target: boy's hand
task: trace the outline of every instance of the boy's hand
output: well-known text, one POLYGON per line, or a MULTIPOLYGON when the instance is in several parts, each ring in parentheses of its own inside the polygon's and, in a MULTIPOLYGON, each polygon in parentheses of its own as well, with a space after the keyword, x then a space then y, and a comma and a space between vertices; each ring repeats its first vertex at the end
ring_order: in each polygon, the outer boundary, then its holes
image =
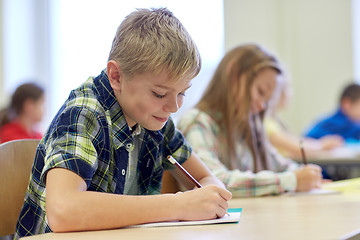
POLYGON ((228 201, 232 198, 232 194, 227 190, 218 186, 213 185, 209 185, 202 188, 197 189, 185 192, 179 192, 175 194, 178 214, 178 220, 200 220, 213 219, 219 217, 223 217, 228 209, 228 201))
POLYGON ((297 186, 296 191, 308 191, 315 188, 320 188, 321 186, 322 176, 321 171, 321 167, 311 164, 309 164, 296 170, 294 172, 296 176, 297 180, 297 186))
POLYGON ((320 139, 321 145, 323 150, 330 150, 334 148, 339 147, 343 145, 344 145, 344 140, 341 136, 335 135, 328 135, 326 136, 325 136, 320 139))

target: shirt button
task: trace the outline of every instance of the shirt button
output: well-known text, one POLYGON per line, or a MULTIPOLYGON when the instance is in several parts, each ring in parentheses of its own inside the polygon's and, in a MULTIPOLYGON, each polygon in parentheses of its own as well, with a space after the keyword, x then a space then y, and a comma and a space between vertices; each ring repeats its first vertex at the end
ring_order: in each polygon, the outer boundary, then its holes
POLYGON ((125 173, 125 169, 122 169, 122 174, 124 177, 125 173))
POLYGON ((130 152, 133 150, 133 145, 129 143, 130 144, 126 144, 126 149, 129 153, 130 152))

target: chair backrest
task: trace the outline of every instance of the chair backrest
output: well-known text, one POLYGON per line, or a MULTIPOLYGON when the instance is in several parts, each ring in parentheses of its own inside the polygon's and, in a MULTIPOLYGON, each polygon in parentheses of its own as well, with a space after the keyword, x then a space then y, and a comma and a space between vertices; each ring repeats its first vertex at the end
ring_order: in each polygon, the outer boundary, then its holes
POLYGON ((16 140, 1 144, 0 147, 0 236, 10 235, 14 234, 16 225, 24 200, 25 193, 28 185, 32 166, 33 164, 36 150, 39 140, 16 140))
POLYGON ((169 193, 175 193, 182 190, 181 189, 181 188, 177 181, 172 175, 170 171, 171 170, 166 170, 163 175, 162 182, 162 187, 161 192, 162 194, 169 193))

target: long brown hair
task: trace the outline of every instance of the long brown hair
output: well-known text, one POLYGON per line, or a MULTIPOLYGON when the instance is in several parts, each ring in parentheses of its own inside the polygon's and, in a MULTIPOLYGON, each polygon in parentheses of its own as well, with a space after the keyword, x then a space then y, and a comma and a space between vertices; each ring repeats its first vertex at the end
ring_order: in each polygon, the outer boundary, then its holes
POLYGON ((246 44, 233 49, 225 55, 219 64, 205 92, 196 107, 205 112, 211 116, 225 132, 228 151, 230 155, 231 165, 234 169, 238 167, 236 157, 235 146, 235 142, 244 139, 249 147, 252 153, 254 161, 254 171, 257 172, 260 167, 257 162, 262 163, 262 167, 267 169, 267 155, 265 150, 264 133, 262 126, 262 120, 265 112, 260 113, 259 116, 251 116, 250 112, 251 98, 250 91, 256 75, 262 68, 270 67, 282 74, 282 71, 277 59, 259 46, 254 44, 246 44))

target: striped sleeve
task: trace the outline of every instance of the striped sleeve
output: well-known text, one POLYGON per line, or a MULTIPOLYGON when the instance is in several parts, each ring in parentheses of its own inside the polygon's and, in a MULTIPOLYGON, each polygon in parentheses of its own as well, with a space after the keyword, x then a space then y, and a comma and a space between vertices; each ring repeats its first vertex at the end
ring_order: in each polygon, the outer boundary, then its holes
POLYGON ((186 129, 186 133, 184 130, 184 136, 190 144, 194 152, 198 154, 201 159, 208 167, 226 186, 229 191, 231 191, 234 197, 242 197, 259 196, 279 194, 285 191, 293 191, 296 187, 296 175, 291 171, 278 172, 274 171, 261 171, 254 174, 250 168, 242 171, 238 169, 232 170, 229 169, 221 162, 220 157, 219 146, 224 143, 219 141, 219 137, 214 130, 214 122, 204 120, 210 118, 198 118, 202 121, 195 120, 187 121, 181 121, 179 125, 179 129, 186 129))

